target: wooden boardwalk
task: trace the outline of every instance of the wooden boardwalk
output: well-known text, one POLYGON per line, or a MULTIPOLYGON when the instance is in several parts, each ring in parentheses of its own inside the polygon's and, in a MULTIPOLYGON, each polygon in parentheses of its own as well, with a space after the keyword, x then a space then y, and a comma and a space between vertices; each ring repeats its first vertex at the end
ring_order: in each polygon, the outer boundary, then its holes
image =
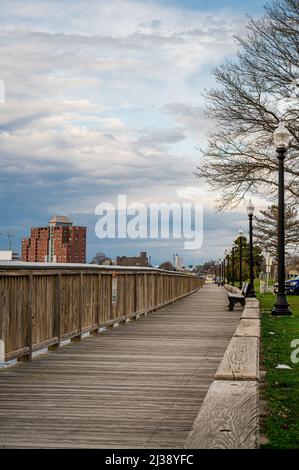
POLYGON ((227 308, 226 290, 214 285, 206 285, 203 289, 190 296, 151 314, 146 317, 104 332, 97 336, 89 336, 78 343, 74 343, 36 358, 30 363, 21 363, 0 372, 0 447, 43 448, 182 448, 228 344, 239 321, 239 311, 229 312, 227 308))

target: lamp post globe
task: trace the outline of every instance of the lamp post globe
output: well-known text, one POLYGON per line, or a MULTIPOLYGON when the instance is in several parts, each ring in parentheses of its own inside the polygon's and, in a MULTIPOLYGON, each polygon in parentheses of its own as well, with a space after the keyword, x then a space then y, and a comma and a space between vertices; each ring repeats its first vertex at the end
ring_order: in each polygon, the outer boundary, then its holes
POLYGON ((284 161, 286 152, 292 138, 291 134, 285 126, 283 122, 280 122, 273 135, 274 143, 276 149, 278 161, 278 231, 277 244, 278 266, 278 287, 277 298, 272 310, 272 315, 278 316, 291 315, 292 312, 288 304, 285 292, 285 213, 284 190, 284 161))
POLYGON ((247 211, 249 220, 249 244, 250 266, 250 282, 247 296, 250 297, 256 297, 256 294, 254 288, 254 267, 253 246, 253 224, 252 224, 254 212, 254 207, 251 200, 249 200, 249 203, 247 207, 247 211))
POLYGON ((249 200, 249 202, 247 206, 247 210, 248 216, 253 216, 254 214, 254 209, 255 209, 251 200, 249 200))
POLYGON ((282 121, 281 121, 278 126, 275 130, 273 134, 273 135, 274 144, 278 153, 281 149, 282 150, 286 151, 292 139, 292 136, 282 121))

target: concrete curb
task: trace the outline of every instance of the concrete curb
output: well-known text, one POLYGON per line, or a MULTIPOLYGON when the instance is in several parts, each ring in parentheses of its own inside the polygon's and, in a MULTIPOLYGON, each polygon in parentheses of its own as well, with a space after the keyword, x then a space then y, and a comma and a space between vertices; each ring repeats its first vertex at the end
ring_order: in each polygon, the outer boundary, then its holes
POLYGON ((191 430, 185 442, 184 448, 189 449, 253 449, 259 447, 259 411, 258 400, 260 329, 260 311, 258 299, 245 299, 245 306, 238 325, 219 366, 214 379, 204 400, 191 430))

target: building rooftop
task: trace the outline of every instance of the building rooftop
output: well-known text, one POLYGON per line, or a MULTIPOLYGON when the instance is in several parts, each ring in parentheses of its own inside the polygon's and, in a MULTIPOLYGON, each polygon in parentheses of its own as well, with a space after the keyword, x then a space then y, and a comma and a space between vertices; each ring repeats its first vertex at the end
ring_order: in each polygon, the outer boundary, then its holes
POLYGON ((72 222, 68 217, 64 216, 61 216, 57 215, 55 216, 54 216, 50 219, 49 224, 72 224, 72 222))

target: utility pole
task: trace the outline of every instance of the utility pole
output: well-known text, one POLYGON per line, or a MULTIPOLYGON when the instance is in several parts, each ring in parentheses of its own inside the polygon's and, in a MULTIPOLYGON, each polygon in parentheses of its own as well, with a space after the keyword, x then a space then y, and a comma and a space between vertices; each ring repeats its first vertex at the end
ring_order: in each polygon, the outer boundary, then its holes
POLYGON ((7 235, 9 242, 9 248, 11 252, 12 250, 12 239, 15 235, 14 234, 9 232, 10 231, 7 231, 7 235))

